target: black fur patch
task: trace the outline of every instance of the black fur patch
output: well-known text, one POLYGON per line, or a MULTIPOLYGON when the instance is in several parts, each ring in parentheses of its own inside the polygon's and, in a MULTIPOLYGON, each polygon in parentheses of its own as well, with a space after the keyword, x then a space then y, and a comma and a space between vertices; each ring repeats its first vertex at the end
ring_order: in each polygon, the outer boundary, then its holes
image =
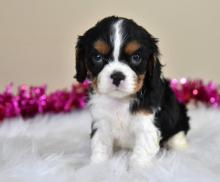
POLYGON ((185 105, 178 103, 177 99, 176 98, 169 85, 169 81, 164 79, 159 81, 159 84, 155 84, 154 86, 150 85, 149 82, 145 83, 144 86, 144 90, 146 90, 142 93, 138 93, 134 102, 131 103, 131 112, 136 112, 139 110, 146 110, 151 111, 156 110, 155 117, 155 125, 157 126, 161 133, 161 138, 160 145, 163 146, 163 143, 166 141, 175 134, 183 130, 186 135, 190 127, 189 122, 189 118, 187 115, 187 110, 185 106, 185 105))

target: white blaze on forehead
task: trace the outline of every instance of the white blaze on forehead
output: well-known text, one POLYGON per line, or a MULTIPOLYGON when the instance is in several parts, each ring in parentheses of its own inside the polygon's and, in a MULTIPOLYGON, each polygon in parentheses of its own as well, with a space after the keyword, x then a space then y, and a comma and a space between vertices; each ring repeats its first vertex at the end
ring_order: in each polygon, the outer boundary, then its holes
POLYGON ((113 53, 113 57, 115 61, 118 61, 119 59, 120 48, 122 43, 122 38, 121 25, 123 20, 121 20, 117 21, 113 26, 114 26, 114 38, 113 47, 114 45, 113 53))

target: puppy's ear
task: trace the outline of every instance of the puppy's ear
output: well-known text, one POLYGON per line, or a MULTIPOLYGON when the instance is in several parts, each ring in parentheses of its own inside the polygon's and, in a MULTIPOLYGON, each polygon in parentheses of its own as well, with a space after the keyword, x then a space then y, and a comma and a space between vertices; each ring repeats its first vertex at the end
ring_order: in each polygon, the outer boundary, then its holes
POLYGON ((153 40, 150 48, 151 52, 151 56, 149 57, 145 76, 144 85, 143 87, 145 91, 145 99, 144 106, 152 108, 152 107, 156 108, 160 105, 163 89, 163 83, 161 79, 161 68, 162 66, 159 60, 159 50, 157 44, 157 40, 153 38, 152 40, 153 40))
POLYGON ((148 78, 150 78, 153 80, 151 81, 156 81, 160 80, 161 72, 161 68, 162 66, 159 59, 159 54, 160 56, 159 50, 157 44, 158 40, 154 38, 152 38, 152 44, 151 48, 152 52, 148 61, 147 69, 146 73, 148 78))
POLYGON ((76 71, 76 75, 74 76, 77 80, 77 81, 82 83, 86 78, 87 77, 87 73, 85 52, 85 45, 84 38, 83 36, 79 36, 78 39, 75 49, 76 49, 76 55, 75 53, 76 61, 76 65, 75 67, 76 71))

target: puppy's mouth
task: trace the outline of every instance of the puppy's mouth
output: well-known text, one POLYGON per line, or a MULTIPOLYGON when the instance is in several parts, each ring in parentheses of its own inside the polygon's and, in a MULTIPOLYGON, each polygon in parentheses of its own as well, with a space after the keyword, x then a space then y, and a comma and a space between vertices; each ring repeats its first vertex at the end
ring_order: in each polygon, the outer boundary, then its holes
POLYGON ((120 87, 117 87, 113 86, 113 89, 109 92, 116 92, 129 93, 127 91, 120 87))
POLYGON ((126 88, 122 82, 119 86, 117 86, 115 85, 110 83, 111 85, 108 91, 105 92, 105 94, 111 97, 118 98, 123 98, 128 96, 132 94, 131 91, 126 88))
POLYGON ((100 74, 98 75, 97 92, 101 94, 104 94, 111 97, 119 98, 126 97, 132 94, 134 94, 137 80, 137 76, 136 75, 127 65, 123 65, 122 63, 111 63, 111 64, 104 68, 100 74))

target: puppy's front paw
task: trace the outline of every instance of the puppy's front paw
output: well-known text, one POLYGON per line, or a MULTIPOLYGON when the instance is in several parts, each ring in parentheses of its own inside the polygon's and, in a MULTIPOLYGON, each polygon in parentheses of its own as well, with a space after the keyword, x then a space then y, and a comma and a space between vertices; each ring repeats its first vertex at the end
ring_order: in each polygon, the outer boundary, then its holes
POLYGON ((97 154, 93 154, 91 157, 91 163, 98 163, 103 162, 107 160, 108 160, 109 156, 107 154, 101 153, 95 153, 97 154))
POLYGON ((152 165, 152 161, 146 158, 144 159, 139 157, 131 156, 128 164, 128 170, 138 170, 146 168, 152 165))

